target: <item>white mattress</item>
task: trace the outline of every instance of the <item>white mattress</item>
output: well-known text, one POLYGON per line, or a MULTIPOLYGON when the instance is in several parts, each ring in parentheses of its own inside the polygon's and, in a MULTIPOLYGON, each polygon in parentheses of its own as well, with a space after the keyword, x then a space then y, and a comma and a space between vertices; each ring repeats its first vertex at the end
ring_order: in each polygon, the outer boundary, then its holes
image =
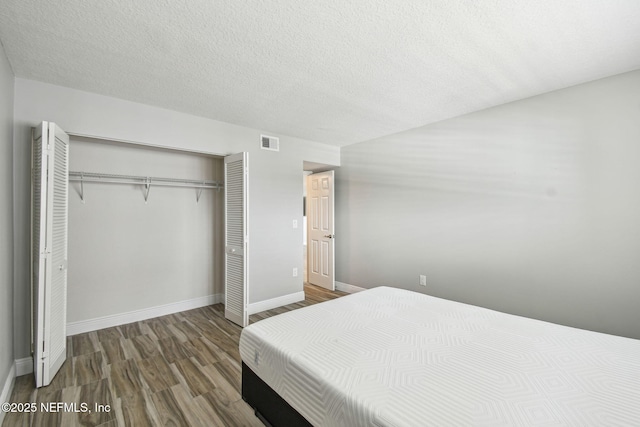
POLYGON ((264 381, 315 426, 438 426, 498 425, 589 426, 640 426, 640 341, 577 329, 511 315, 398 289, 380 287, 262 320, 244 329, 240 339, 240 351, 243 361, 264 381))

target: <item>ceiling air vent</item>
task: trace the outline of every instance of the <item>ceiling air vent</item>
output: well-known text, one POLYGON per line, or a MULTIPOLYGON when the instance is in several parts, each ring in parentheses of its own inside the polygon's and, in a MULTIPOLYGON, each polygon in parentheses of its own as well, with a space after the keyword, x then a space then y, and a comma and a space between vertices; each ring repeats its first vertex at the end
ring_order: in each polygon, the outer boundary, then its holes
POLYGON ((265 135, 261 135, 261 148, 266 150, 279 151, 279 138, 265 135))

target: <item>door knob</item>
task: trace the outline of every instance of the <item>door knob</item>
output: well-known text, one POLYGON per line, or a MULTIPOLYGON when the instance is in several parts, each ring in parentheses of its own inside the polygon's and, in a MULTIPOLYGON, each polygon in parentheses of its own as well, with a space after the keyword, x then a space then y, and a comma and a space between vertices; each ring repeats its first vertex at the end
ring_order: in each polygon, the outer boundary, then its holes
POLYGON ((335 237, 335 235, 331 234, 330 235, 326 235, 323 237, 328 238, 330 238, 331 239, 335 237))

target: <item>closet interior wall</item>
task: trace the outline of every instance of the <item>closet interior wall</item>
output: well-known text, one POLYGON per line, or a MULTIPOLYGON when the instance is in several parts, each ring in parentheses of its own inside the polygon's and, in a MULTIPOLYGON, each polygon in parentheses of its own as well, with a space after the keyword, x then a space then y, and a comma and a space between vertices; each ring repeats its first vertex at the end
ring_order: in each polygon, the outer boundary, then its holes
MULTIPOLYGON (((84 202, 80 197, 80 182, 71 182, 69 192, 69 222, 68 323, 81 322, 102 317, 118 315, 186 301, 193 302, 218 299, 223 292, 223 191, 205 189, 197 202, 197 189, 151 186, 146 203, 144 186, 108 183, 84 183, 84 202)), ((70 171, 223 181, 223 162, 221 158, 179 151, 75 137, 70 142, 70 171)))

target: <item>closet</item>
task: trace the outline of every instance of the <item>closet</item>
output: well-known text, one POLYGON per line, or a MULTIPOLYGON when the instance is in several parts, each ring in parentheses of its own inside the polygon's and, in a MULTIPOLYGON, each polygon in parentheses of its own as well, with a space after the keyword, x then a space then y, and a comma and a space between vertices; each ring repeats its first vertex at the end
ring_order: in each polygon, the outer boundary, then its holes
MULTIPOLYGON (((58 181, 65 181, 66 189, 57 191, 52 188, 43 194, 58 194, 67 201, 64 214, 68 217, 68 229, 54 231, 52 235, 63 236, 68 248, 63 255, 64 261, 50 260, 46 267, 38 269, 39 252, 48 256, 46 248, 34 237, 33 305, 34 332, 33 343, 43 343, 38 331, 51 331, 60 345, 44 349, 34 348, 34 369, 41 369, 39 386, 47 385, 63 361, 65 335, 71 335, 225 301, 225 262, 238 251, 225 255, 225 157, 71 135, 66 142, 68 164, 58 174, 58 181), (66 277, 66 290, 58 292, 66 297, 59 303, 39 302, 39 293, 46 291, 45 283, 38 284, 39 278, 58 271, 66 277), (48 318, 43 310, 54 306, 58 317, 48 318), (55 364, 50 350, 61 350, 55 364)), ((55 135, 55 125, 45 123, 34 131, 34 172, 38 169, 38 161, 44 158, 37 142, 37 134, 55 135)), ((244 292, 238 308, 241 318, 246 309, 246 258, 243 258, 234 279, 244 292)), ((34 236, 41 234, 37 225, 43 214, 37 197, 33 197, 34 236)), ((242 165, 239 190, 240 196, 235 205, 246 203, 246 169, 242 165)), ((52 184, 34 173, 34 192, 42 195, 42 185, 52 184)), ((240 244, 246 244, 247 229, 242 229, 240 244)), ((246 225, 246 210, 241 212, 241 223, 246 225)))
POLYGON ((223 190, 218 191, 213 184, 205 189, 194 187, 177 187, 187 179, 223 183, 223 159, 191 153, 91 139, 72 137, 70 147, 69 235, 69 279, 68 322, 72 324, 94 318, 129 312, 223 293, 223 190), (156 185, 163 182, 144 177, 174 179, 173 186, 156 185))

